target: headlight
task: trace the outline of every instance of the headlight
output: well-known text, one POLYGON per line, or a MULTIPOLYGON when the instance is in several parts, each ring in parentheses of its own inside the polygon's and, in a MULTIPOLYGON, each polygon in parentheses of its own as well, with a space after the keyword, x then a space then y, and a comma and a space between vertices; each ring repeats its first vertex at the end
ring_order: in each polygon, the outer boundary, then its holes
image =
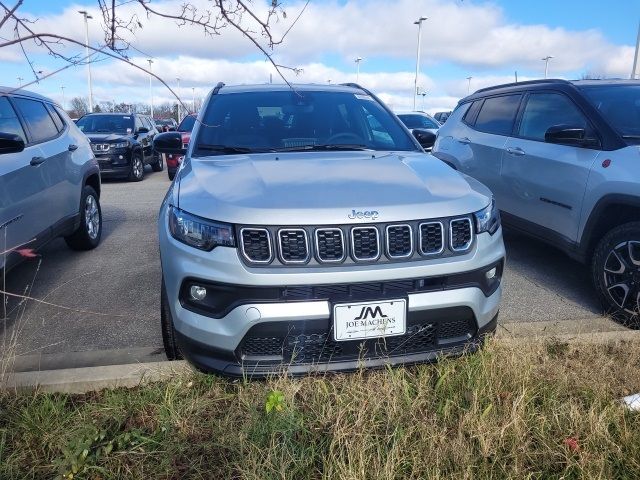
POLYGON ((501 224, 499 211, 496 207, 495 200, 492 198, 491 204, 482 210, 475 213, 474 214, 478 234, 486 232, 490 233, 492 235, 497 231, 501 224))
POLYGON ((111 146, 112 148, 117 149, 124 148, 128 148, 129 146, 129 142, 120 142, 118 143, 112 143, 111 146))
POLYGON ((176 240, 201 250, 210 251, 217 246, 222 246, 235 247, 235 241, 233 227, 230 225, 211 221, 188 213, 170 205, 169 210, 169 229, 172 235, 176 240))

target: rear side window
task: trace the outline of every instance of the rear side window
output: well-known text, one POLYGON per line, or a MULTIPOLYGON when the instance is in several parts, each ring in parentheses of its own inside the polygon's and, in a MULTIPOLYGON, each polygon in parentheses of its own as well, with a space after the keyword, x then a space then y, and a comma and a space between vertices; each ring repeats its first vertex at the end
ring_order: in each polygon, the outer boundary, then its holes
POLYGON ((26 142, 26 136, 19 120, 12 106, 6 97, 0 97, 0 132, 5 133, 18 135, 26 142))
POLYGON ((519 128, 519 136, 540 141, 544 141, 546 132, 551 126, 564 125, 573 127, 588 128, 588 122, 582 113, 570 99, 563 94, 555 93, 536 93, 530 95, 527 101, 522 117, 519 128))
POLYGON ((472 126, 474 123, 483 100, 475 100, 468 109, 463 118, 464 122, 472 126))
POLYGON ((58 131, 61 132, 64 130, 64 123, 58 112, 50 105, 49 106, 49 111, 58 131))
POLYGON ((26 123, 32 138, 33 142, 41 142, 56 137, 59 133, 53 120, 44 104, 39 101, 21 98, 14 98, 16 106, 26 123))
POLYGON ((495 97, 490 97, 485 100, 481 107, 475 123, 475 128, 484 132, 501 135, 509 135, 512 131, 514 122, 522 95, 517 95, 511 95, 495 97))

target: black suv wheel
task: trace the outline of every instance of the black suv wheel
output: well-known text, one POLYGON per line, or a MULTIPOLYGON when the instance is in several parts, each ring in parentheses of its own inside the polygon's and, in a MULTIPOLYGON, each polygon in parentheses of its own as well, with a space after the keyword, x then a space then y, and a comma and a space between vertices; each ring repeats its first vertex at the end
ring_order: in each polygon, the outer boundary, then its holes
POLYGON ((613 319, 633 328, 640 328, 640 222, 632 222, 617 227, 608 232, 599 242, 594 253, 592 268, 593 278, 601 301, 613 319))
POLYGON ((144 176, 144 163, 142 157, 140 153, 134 153, 131 160, 131 169, 129 175, 129 181, 139 181, 143 180, 144 176))
POLYGON ((158 153, 158 157, 156 162, 152 164, 152 170, 155 172, 159 172, 163 171, 164 167, 163 155, 158 153))

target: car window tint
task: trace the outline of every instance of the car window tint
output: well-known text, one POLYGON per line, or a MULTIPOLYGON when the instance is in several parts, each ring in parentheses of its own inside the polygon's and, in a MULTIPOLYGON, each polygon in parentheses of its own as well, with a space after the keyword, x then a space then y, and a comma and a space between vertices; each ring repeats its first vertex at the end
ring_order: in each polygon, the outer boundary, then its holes
POLYGON ((569 98, 562 94, 554 93, 537 93, 529 95, 523 114, 519 129, 519 136, 536 140, 544 141, 546 132, 551 126, 564 125, 573 127, 586 128, 588 124, 586 119, 582 113, 569 98))
MULTIPOLYGON (((475 100, 467 110, 463 118, 464 122, 470 125, 473 125, 478 112, 482 104, 482 100, 475 100)), ((443 120, 438 119, 441 121, 443 120)))
POLYGON ((142 123, 139 116, 135 116, 135 131, 137 131, 141 128, 143 127, 142 123))
POLYGON ((438 129, 439 125, 435 121, 424 115, 414 114, 402 114, 398 116, 401 120, 407 127, 412 129, 415 128, 438 129))
POLYGON ((6 97, 0 97, 0 132, 5 133, 19 135, 26 143, 26 136, 19 120, 12 106, 6 97))
POLYGON ((484 132, 502 135, 507 135, 511 134, 514 122, 521 97, 521 95, 506 95, 508 96, 490 97, 485 100, 475 122, 475 128, 484 132))
POLYGON ((185 132, 190 132, 192 131, 195 124, 196 118, 195 116, 189 115, 183 119, 178 128, 178 131, 185 132))
POLYGON ((21 98, 15 98, 14 101, 18 110, 27 124, 30 133, 34 142, 39 142, 50 139, 58 135, 58 130, 51 116, 43 103, 39 101, 21 98))
POLYGON ((64 129, 64 123, 62 119, 56 110, 51 105, 47 105, 51 116, 58 131, 58 132, 62 132, 64 129))

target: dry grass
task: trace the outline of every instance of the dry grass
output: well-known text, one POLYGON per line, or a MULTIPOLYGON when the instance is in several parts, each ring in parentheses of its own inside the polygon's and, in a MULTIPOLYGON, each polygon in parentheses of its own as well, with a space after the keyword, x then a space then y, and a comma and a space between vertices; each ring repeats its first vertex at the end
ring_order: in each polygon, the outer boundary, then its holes
POLYGON ((528 346, 492 341, 478 354, 418 367, 292 380, 280 377, 264 382, 232 382, 213 376, 197 375, 133 390, 115 390, 82 396, 39 394, 0 396, 0 478, 48 478, 75 472, 74 478, 145 478, 280 479, 565 478, 640 478, 640 413, 628 412, 617 399, 640 390, 640 344, 591 345, 543 343, 528 346), (268 414, 265 405, 274 407, 268 414))

